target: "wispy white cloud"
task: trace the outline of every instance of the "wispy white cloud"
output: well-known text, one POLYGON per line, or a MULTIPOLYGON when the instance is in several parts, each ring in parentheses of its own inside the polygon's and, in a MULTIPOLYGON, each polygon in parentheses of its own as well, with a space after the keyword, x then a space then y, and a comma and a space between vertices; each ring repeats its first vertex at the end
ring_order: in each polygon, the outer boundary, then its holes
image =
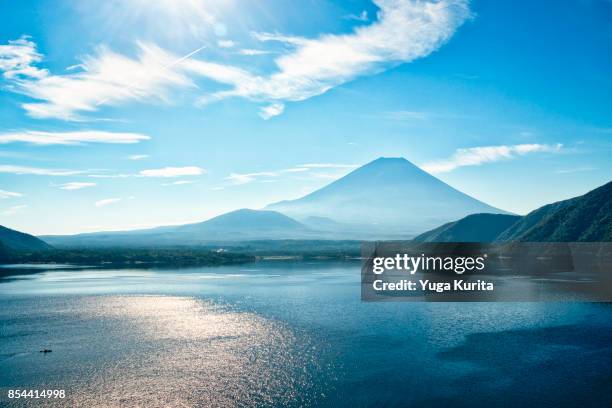
POLYGON ((23 36, 17 40, 8 41, 8 44, 0 45, 0 70, 5 78, 10 79, 40 79, 45 77, 49 72, 45 69, 39 69, 33 65, 42 61, 42 55, 37 52, 36 44, 26 36, 23 36))
POLYGON ((555 173, 560 174, 567 174, 585 172, 592 171, 596 169, 593 167, 586 166, 584 167, 580 167, 568 169, 561 169, 556 171, 555 173))
POLYGON ((96 186, 96 183, 90 182, 70 182, 63 184, 59 185, 59 188, 65 190, 79 190, 85 188, 96 186))
POLYGON ((187 180, 180 180, 176 181, 167 183, 163 183, 162 186, 171 186, 182 185, 193 184, 194 182, 195 181, 187 180))
POLYGON ((56 169, 40 168, 23 166, 9 165, 0 165, 0 173, 8 173, 20 175, 30 175, 53 176, 69 176, 73 175, 82 174, 84 171, 72 170, 56 169))
POLYGON ((207 173, 205 169, 195 166, 188 166, 184 167, 166 167, 157 169, 153 169, 143 170, 139 172, 139 176, 146 177, 159 177, 168 178, 175 177, 194 176, 198 176, 207 173))
POLYGON ((130 160, 141 160, 145 159, 149 157, 149 155, 143 154, 134 154, 136 155, 131 155, 127 157, 130 160))
POLYGON ((511 145, 489 146, 466 148, 456 150, 454 154, 449 158, 430 162, 423 165, 422 169, 430 173, 442 173, 449 172, 461 167, 470 166, 479 166, 486 163, 491 163, 505 160, 509 160, 532 153, 544 152, 553 153, 558 152, 562 149, 562 144, 551 145, 543 144, 522 144, 518 145, 511 145))
POLYGON ((234 89, 217 93, 219 97, 238 96, 257 100, 274 101, 300 101, 324 93, 330 89, 362 75, 374 74, 403 63, 407 63, 430 54, 450 39, 456 30, 470 15, 467 0, 443 0, 434 2, 402 0, 389 1, 385 0, 374 0, 380 10, 376 22, 366 26, 358 26, 352 33, 340 35, 326 34, 314 39, 270 33, 255 33, 254 37, 262 42, 271 41, 280 42, 295 48, 290 52, 279 57, 275 61, 278 71, 267 77, 253 77, 248 80, 234 84, 234 89))
POLYGON ((96 201, 94 204, 94 206, 98 207, 102 207, 120 202, 123 199, 119 198, 107 198, 109 199, 104 199, 96 201))
POLYGON ((264 55, 271 54, 272 52, 267 50, 255 49, 242 49, 237 52, 241 55, 250 56, 264 55))
POLYGON ((218 42, 217 40, 217 45, 222 48, 232 48, 236 45, 234 41, 230 40, 219 40, 218 42))
POLYGON ((79 112, 94 112, 102 105, 115 105, 123 101, 136 100, 167 100, 170 89, 177 87, 191 87, 195 86, 191 79, 179 71, 171 68, 182 60, 156 46, 138 43, 139 53, 135 59, 116 53, 105 47, 99 47, 95 55, 85 57, 81 64, 83 70, 63 75, 47 75, 40 78, 20 81, 16 83, 17 90, 40 102, 26 103, 22 105, 29 115, 35 118, 58 118, 68 120, 81 120, 79 112))
POLYGON ((305 167, 295 167, 293 168, 292 168, 281 170, 282 173, 297 173, 306 172, 310 170, 309 168, 305 167))
POLYGON ((276 177, 280 174, 277 172, 255 172, 253 173, 232 173, 225 179, 235 184, 246 184, 256 180, 256 179, 264 177, 276 177))
MULTIPOLYGON (((232 173, 227 177, 225 179, 237 185, 250 183, 254 181, 269 182, 273 179, 285 175, 303 175, 314 178, 322 178, 320 173, 314 171, 312 170, 325 169, 349 169, 359 167, 356 165, 328 163, 309 163, 293 167, 272 171, 267 171, 248 173, 232 173)), ((337 178, 338 174, 330 175, 328 177, 337 178)))
POLYGON ((91 174, 87 175, 87 177, 94 178, 98 178, 102 179, 109 178, 109 179, 116 178, 127 178, 132 177, 132 174, 120 173, 118 174, 91 174))
POLYGON ((19 142, 40 145, 75 145, 89 143, 130 144, 138 143, 151 138, 148 136, 136 133, 123 133, 100 131, 51 132, 32 131, 23 131, 19 132, 0 133, 0 144, 5 144, 19 142))
MULTIPOLYGON (((349 34, 325 34, 315 38, 309 38, 269 33, 254 33, 254 38, 262 42, 280 42, 287 46, 287 51, 275 59, 276 70, 267 75, 260 75, 234 65, 206 61, 193 57, 200 49, 181 57, 153 45, 140 43, 137 58, 131 58, 101 46, 95 55, 85 57, 80 65, 81 70, 63 75, 47 75, 31 76, 24 80, 16 82, 16 89, 38 101, 22 105, 29 115, 36 118, 58 118, 80 121, 82 112, 94 112, 102 105, 113 105, 128 101, 169 100, 171 89, 196 87, 195 78, 202 77, 227 85, 229 89, 203 94, 199 103, 208 103, 231 97, 240 97, 266 104, 260 115, 266 119, 281 113, 285 102, 300 101, 319 95, 360 76, 376 74, 392 67, 427 56, 448 41, 459 27, 470 15, 467 0, 414 1, 410 0, 373 0, 379 8, 377 18, 371 24, 358 26, 349 34)), ((41 58, 31 58, 27 63, 30 68, 41 58)), ((243 55, 255 55, 261 52, 242 50, 243 55)))
POLYGON ((21 205, 17 205, 10 207, 2 212, 1 214, 5 216, 11 216, 18 213, 22 212, 24 209, 28 207, 25 203, 21 205))
POLYGON ((309 178, 317 179, 334 180, 338 178, 338 174, 330 173, 313 172, 309 173, 309 178))
MULTIPOLYGON (((198 176, 206 173, 208 170, 195 166, 186 166, 182 167, 167 167, 152 169, 146 169, 134 174, 135 173, 122 173, 110 174, 105 172, 105 170, 98 170, 94 173, 91 169, 87 177, 104 179, 105 178, 111 179, 118 178, 143 177, 151 177, 168 178, 181 177, 198 176)), ((187 184, 185 183, 175 183, 178 184, 187 184)))
POLYGON ((261 117, 266 120, 279 115, 284 111, 284 104, 280 103, 273 103, 273 104, 260 108, 260 114, 259 112, 260 117, 261 117))
POLYGON ((13 192, 5 190, 0 189, 0 199, 3 199, 20 197, 23 195, 21 193, 13 192))

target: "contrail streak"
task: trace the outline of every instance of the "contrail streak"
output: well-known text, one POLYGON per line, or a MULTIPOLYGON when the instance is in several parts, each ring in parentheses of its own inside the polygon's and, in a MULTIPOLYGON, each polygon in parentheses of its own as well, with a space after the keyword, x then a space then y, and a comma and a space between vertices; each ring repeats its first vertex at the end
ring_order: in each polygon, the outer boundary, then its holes
MULTIPOLYGON (((165 71, 184 61, 188 59, 206 47, 207 46, 202 46, 180 58, 160 68, 165 71)), ((96 106, 99 106, 109 101, 113 97, 107 97, 102 100, 96 103, 96 106)), ((126 87, 126 90, 129 90, 137 86, 140 82, 133 82, 126 87)))

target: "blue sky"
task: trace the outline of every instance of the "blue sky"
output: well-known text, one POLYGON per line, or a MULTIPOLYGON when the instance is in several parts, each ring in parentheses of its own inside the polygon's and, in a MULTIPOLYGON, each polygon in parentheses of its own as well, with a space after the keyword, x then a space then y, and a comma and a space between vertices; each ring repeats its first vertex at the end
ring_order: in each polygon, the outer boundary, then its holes
POLYGON ((550 202, 578 195, 609 181, 612 173, 612 78, 612 2, 605 0, 579 0, 571 2, 503 2, 450 0, 429 3, 396 0, 358 1, 287 1, 187 0, 113 0, 105 2, 33 1, 0 2, 0 224, 35 234, 127 229, 199 221, 240 207, 258 208, 275 201, 299 197, 380 156, 405 157, 455 187, 494 206, 522 214, 550 202))

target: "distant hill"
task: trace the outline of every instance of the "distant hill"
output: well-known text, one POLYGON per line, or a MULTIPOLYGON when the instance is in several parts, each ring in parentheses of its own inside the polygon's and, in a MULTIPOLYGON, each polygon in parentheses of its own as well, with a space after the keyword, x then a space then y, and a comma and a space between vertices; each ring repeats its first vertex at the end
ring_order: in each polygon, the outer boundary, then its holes
POLYGON ((379 239, 399 237, 406 238, 453 220, 475 213, 490 213, 507 214, 507 212, 490 206, 455 189, 402 158, 379 158, 357 169, 345 176, 318 190, 299 199, 279 202, 269 205, 266 209, 278 211, 299 221, 317 219, 330 220, 339 224, 338 232, 346 232, 354 237, 379 239))
POLYGON ((263 210, 237 210, 203 222, 179 226, 168 226, 136 231, 101 232, 68 236, 44 236, 45 240, 53 245, 86 247, 107 246, 152 246, 197 245, 223 241, 271 240, 296 239, 316 240, 325 239, 335 240, 384 239, 409 238, 427 229, 472 213, 506 213, 473 198, 451 187, 404 159, 398 158, 380 158, 359 168, 342 178, 300 199, 272 204, 263 210))
POLYGON ((221 241, 232 241, 299 238, 306 239, 314 237, 315 233, 304 225, 278 212, 246 209, 241 209, 224 214, 203 222, 178 226, 169 226, 143 230, 92 233, 64 236, 44 236, 45 240, 57 246, 85 247, 106 246, 157 246, 180 245, 198 245, 206 243, 221 241))
POLYGON ((508 229, 499 235, 497 239, 505 241, 558 242, 573 242, 612 241, 612 181, 582 196, 544 206, 528 214, 508 229))
POLYGON ((47 250, 52 248, 51 246, 42 240, 26 233, 20 232, 0 225, 0 244, 4 251, 34 251, 47 250))
POLYGON ((269 211, 245 209, 241 209, 220 215, 209 220, 199 223, 183 225, 176 228, 177 231, 182 231, 214 233, 223 233, 231 231, 238 233, 261 232, 265 231, 290 230, 304 230, 305 226, 289 217, 274 211, 269 211))
POLYGON ((413 241, 424 242, 489 242, 493 241, 504 231, 523 217, 513 215, 497 214, 473 214, 456 221, 445 224, 437 228, 417 236, 413 241))
POLYGON ((546 205, 535 210, 523 217, 503 215, 483 214, 474 214, 454 222, 449 223, 420 235, 414 240, 426 242, 482 242, 505 241, 546 242, 612 242, 612 181, 582 196, 546 205))

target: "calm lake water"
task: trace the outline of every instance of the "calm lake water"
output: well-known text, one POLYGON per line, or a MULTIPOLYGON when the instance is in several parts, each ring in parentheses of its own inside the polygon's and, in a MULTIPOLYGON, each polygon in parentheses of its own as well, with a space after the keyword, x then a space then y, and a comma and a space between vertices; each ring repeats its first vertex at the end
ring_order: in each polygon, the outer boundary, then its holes
POLYGON ((270 261, 238 266, 168 270, 44 270, 0 280, 0 406, 164 407, 185 406, 233 406, 426 407, 565 406, 612 407, 612 304, 562 303, 365 303, 360 300, 360 263, 270 261), (65 389, 66 400, 27 402, 7 399, 8 389, 65 389), (46 347, 51 353, 38 352, 46 347))

